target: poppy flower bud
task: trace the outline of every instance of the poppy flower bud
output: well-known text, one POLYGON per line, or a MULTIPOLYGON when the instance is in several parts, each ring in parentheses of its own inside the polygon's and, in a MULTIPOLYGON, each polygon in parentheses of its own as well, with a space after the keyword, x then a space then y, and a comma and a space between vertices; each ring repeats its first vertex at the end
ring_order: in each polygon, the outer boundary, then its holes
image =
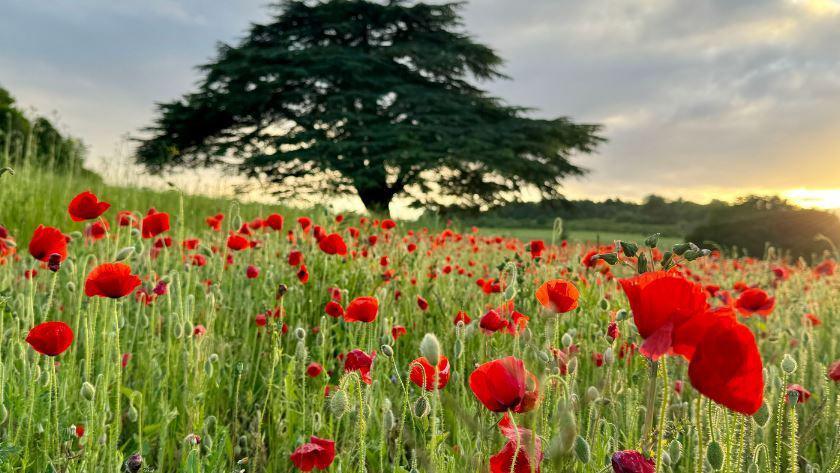
POLYGON ((691 245, 690 243, 678 243, 673 245, 672 250, 673 253, 679 256, 681 256, 687 251, 690 249, 691 245))
POLYGON ((130 405, 128 410, 127 413, 127 417, 130 422, 134 423, 138 420, 139 414, 136 408, 132 405, 130 405))
POLYGON ((306 333, 304 329, 300 327, 297 327, 294 332, 295 337, 299 340, 304 340, 306 335, 306 333))
POLYGON ((722 466, 724 457, 724 453, 721 445, 716 440, 709 443, 707 447, 707 454, 706 458, 714 470, 720 470, 722 466))
POLYGON ((567 365, 567 371, 570 375, 571 374, 575 373, 576 370, 578 365, 578 360, 575 356, 575 358, 570 359, 567 365))
POLYGON ((789 355, 790 354, 785 354, 781 363, 781 367, 783 371, 787 374, 791 374, 795 372, 797 368, 797 363, 794 358, 789 355))
POLYGON ((597 254, 596 258, 604 261, 611 265, 614 265, 618 263, 618 257, 617 253, 603 253, 598 255, 597 254))
POLYGON ((48 263, 48 267, 51 272, 56 272, 60 269, 62 256, 58 253, 54 253, 49 256, 48 263))
POLYGON ((233 218, 232 222, 233 224, 233 228, 239 229, 242 227, 243 221, 241 216, 237 214, 233 218))
POLYGON ((78 239, 82 238, 83 234, 79 231, 74 231, 69 234, 71 240, 78 240, 78 239))
POLYGON ((609 310, 609 302, 607 299, 603 298, 599 300, 599 307, 603 310, 609 310))
POLYGON ((422 418, 428 415, 430 411, 430 407, 429 402, 425 396, 420 396, 414 404, 412 410, 413 415, 418 418, 422 418))
POLYGON ((69 292, 75 292, 76 288, 75 284, 71 281, 66 284, 66 288, 68 291, 69 292))
POLYGON ((612 347, 608 347, 604 352, 603 355, 604 363, 608 365, 612 365, 614 363, 615 357, 612 347))
POLYGON ((348 407, 348 402, 347 397, 344 391, 337 391, 330 396, 329 407, 331 413, 339 420, 347 411, 348 407))
POLYGON ((646 256, 644 253, 640 253, 638 257, 637 262, 637 273, 640 274, 647 272, 648 268, 648 261, 646 256))
POLYGON ((689 250, 684 253, 683 257, 688 261, 692 261, 697 259, 703 256, 703 255, 702 251, 698 250, 689 250))
POLYGON ((5 405, 5 404, 0 403, 0 424, 4 424, 8 417, 8 410, 5 405))
POLYGON ((541 362, 546 363, 547 363, 551 360, 549 356, 546 352, 541 350, 537 352, 537 355, 541 362))
POLYGON ((682 453, 683 447, 680 441, 675 439, 670 442, 667 450, 672 464, 678 463, 681 457, 682 453))
POLYGON ((624 255, 627 257, 634 257, 638 251, 638 247, 635 243, 620 241, 620 246, 624 255))
POLYGON ((568 348, 573 343, 573 339, 571 335, 567 332, 566 331, 561 338, 561 342, 565 348, 568 348))
POLYGON ((624 309, 620 309, 620 310, 616 312, 616 322, 620 322, 627 319, 630 315, 628 311, 624 309))
POLYGON ((13 168, 9 167, 3 167, 1 168, 0 169, 0 176, 8 172, 11 175, 9 176, 14 176, 15 174, 15 172, 13 168))
POLYGON ((388 408, 383 415, 383 430, 386 432, 390 432, 394 428, 395 424, 395 420, 393 412, 388 408))
POLYGON ((600 394, 598 390, 595 386, 589 386, 587 389, 585 397, 586 401, 590 403, 594 401, 599 398, 600 394))
POLYGON ((440 344, 436 336, 431 333, 424 334, 424 336, 420 344, 420 354, 427 359, 431 365, 437 365, 441 354, 441 349, 440 344))
POLYGON ((644 244, 649 248, 656 248, 660 237, 662 235, 659 233, 654 233, 646 238, 644 244))
POLYGON ((94 400, 95 394, 95 388, 90 382, 84 381, 80 390, 80 394, 85 400, 90 402, 94 400))
POLYGON ((389 345, 384 343, 381 347, 381 353, 385 356, 390 358, 394 355, 393 348, 389 345))
POLYGON ((284 284, 279 284, 276 291, 275 297, 276 299, 280 299, 287 293, 288 289, 286 285, 284 284))
POLYGON ((114 260, 117 261, 122 261, 130 257, 134 252, 135 248, 130 246, 129 247, 125 247, 119 250, 116 254, 114 260))
POLYGON ((463 343, 460 339, 456 339, 453 348, 453 352, 455 359, 460 358, 463 353, 463 343))
POLYGON ((578 435, 575 440, 574 447, 574 452, 576 457, 580 462, 585 464, 589 462, 591 458, 591 450, 589 445, 587 441, 582 437, 578 435))
POLYGON ((204 362, 203 368, 205 372, 205 374, 208 378, 212 378, 212 377, 214 373, 214 365, 209 359, 204 362))
POLYGON ((126 473, 138 473, 142 467, 143 463, 143 459, 140 453, 134 453, 125 461, 124 466, 126 473))
POLYGON ((754 421, 760 426, 762 427, 766 426, 771 416, 771 412, 769 406, 766 402, 763 402, 759 409, 753 416, 754 421))
POLYGON ((670 251, 666 251, 663 255, 663 257, 661 263, 660 262, 662 269, 666 269, 670 267, 673 261, 673 253, 670 251))

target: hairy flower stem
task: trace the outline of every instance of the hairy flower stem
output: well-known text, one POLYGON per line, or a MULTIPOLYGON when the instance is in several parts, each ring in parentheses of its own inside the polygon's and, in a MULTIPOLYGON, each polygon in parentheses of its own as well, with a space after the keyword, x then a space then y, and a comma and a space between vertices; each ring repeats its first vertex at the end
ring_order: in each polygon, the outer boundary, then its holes
POLYGON ((660 406, 658 424, 656 435, 656 443, 655 447, 656 457, 656 471, 662 471, 662 456, 663 440, 665 421, 669 399, 669 394, 670 388, 668 380, 666 360, 667 359, 663 358, 659 370, 663 379, 662 392, 662 400, 660 406))
POLYGON ((703 473, 704 461, 704 448, 705 444, 704 437, 704 430, 702 422, 702 397, 698 397, 696 403, 695 411, 696 423, 696 429, 698 437, 698 442, 696 466, 695 473, 703 473))
MULTIPOLYGON (((779 397, 776 414, 776 424, 773 471, 775 473, 781 473, 782 453, 782 441, 784 425, 784 406, 786 394, 783 390, 779 397)), ((783 372, 782 375, 782 390, 786 389, 787 381, 787 374, 783 372)))
POLYGON ((645 415, 645 420, 642 438, 642 442, 646 445, 650 438, 653 429, 654 413, 656 397, 656 390, 658 374, 658 361, 649 361, 649 366, 648 374, 649 380, 648 384, 647 401, 645 415))

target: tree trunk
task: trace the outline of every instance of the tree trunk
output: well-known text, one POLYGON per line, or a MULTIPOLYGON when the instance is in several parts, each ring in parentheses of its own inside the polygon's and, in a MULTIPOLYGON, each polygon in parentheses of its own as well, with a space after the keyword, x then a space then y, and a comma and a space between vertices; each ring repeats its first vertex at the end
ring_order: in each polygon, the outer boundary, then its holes
POLYGON ((370 187, 366 188, 361 188, 357 187, 357 192, 367 210, 373 215, 390 216, 389 206, 390 202, 395 194, 395 192, 386 186, 375 188, 370 187))

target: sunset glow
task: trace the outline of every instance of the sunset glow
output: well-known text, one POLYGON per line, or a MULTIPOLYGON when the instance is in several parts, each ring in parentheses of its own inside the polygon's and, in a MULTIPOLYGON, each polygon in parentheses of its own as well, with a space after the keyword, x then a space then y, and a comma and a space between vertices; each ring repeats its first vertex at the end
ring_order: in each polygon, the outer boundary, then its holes
POLYGON ((788 191, 783 195, 794 203, 803 207, 811 208, 830 209, 840 209, 840 189, 806 189, 802 188, 788 191))

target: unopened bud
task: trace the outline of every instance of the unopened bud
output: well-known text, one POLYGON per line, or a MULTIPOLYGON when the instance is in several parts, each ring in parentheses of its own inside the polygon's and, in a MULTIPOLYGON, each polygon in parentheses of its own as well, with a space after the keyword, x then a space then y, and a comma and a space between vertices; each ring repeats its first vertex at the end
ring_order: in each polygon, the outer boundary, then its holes
POLYGON ((81 397, 87 401, 93 401, 95 396, 95 389, 93 385, 85 380, 82 385, 80 392, 81 397))
POLYGON ((573 343, 573 339, 571 335, 567 332, 561 337, 561 342, 565 348, 568 348, 573 343))
POLYGON ((618 263, 618 257, 617 253, 605 253, 597 255, 597 258, 602 260, 606 262, 611 265, 614 265, 618 263))
POLYGON ((126 473, 137 473, 141 470, 143 463, 143 458, 140 453, 134 453, 125 461, 124 466, 126 473))
POLYGON ((60 269, 61 265, 61 255, 57 253, 54 253, 49 256, 48 263, 48 267, 51 272, 56 272, 60 269))
POLYGON ((630 242, 621 241, 620 246, 624 255, 627 257, 634 257, 638 250, 638 246, 634 243, 630 242))
POLYGON ((430 407, 428 399, 424 396, 420 396, 417 400, 413 405, 412 412, 416 418, 422 418, 428 415, 430 411, 430 407))
POLYGON ((645 239, 645 245, 649 248, 656 248, 660 237, 662 235, 659 233, 653 233, 655 234, 651 235, 645 239))
POLYGON ((339 420, 347 411, 348 406, 348 402, 347 397, 344 391, 340 390, 333 393, 330 397, 329 408, 331 413, 339 420))
POLYGON ((721 445, 716 441, 712 441, 707 448, 707 459, 712 467, 715 471, 720 470, 722 466, 724 457, 724 453, 721 445))
POLYGON ((382 354, 387 357, 392 357, 394 353, 393 349, 390 345, 386 344, 382 344, 380 349, 382 354))
POLYGON ((432 333, 426 333, 424 336, 420 344, 420 354, 424 357, 434 366, 436 366, 439 360, 441 353, 441 349, 440 344, 436 336, 432 333))
POLYGON ((783 371, 787 374, 791 374, 795 372, 797 368, 797 363, 793 357, 788 354, 785 354, 781 363, 781 367, 783 371))
POLYGON ((115 261, 123 261, 129 258, 134 252, 135 248, 130 246, 129 247, 125 247, 121 249, 116 253, 115 257, 115 261))
POLYGON ((648 268, 648 261, 646 255, 642 253, 643 254, 639 254, 637 261, 637 272, 640 274, 647 272, 648 268))

